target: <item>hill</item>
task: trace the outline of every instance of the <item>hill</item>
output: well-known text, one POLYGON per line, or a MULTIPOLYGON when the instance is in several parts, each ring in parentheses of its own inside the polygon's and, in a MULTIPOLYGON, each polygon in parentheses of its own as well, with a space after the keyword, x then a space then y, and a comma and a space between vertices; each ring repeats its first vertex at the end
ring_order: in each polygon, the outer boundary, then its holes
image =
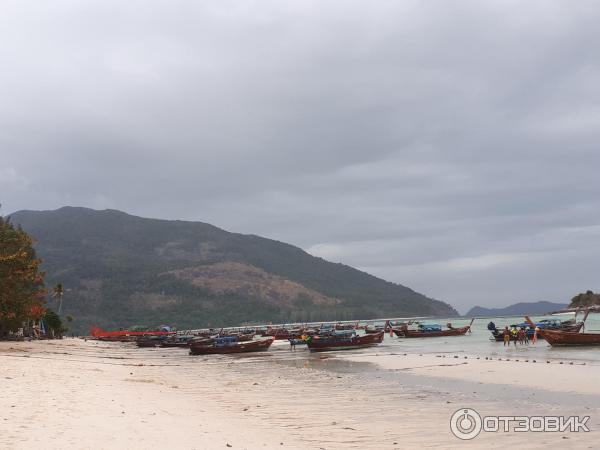
POLYGON ((600 294, 597 294, 590 290, 589 290, 584 293, 581 293, 573 297, 569 306, 571 308, 585 307, 598 306, 600 305, 600 294))
POLYGON ((494 317, 498 316, 529 315, 538 315, 561 310, 567 307, 569 305, 542 301, 537 302, 527 303, 523 302, 514 304, 503 308, 487 308, 475 306, 465 315, 469 317, 494 317))
POLYGON ((332 263, 310 255, 298 247, 261 237, 228 232, 206 223, 147 219, 112 210, 97 211, 85 208, 66 207, 52 211, 20 211, 11 215, 12 222, 20 225, 37 239, 36 250, 43 260, 48 286, 60 282, 66 287, 62 312, 76 317, 77 331, 85 332, 91 324, 110 328, 139 324, 153 325, 167 323, 183 328, 240 324, 246 322, 275 322, 334 320, 421 315, 453 316, 457 312, 446 303, 431 299, 404 286, 385 281, 345 265, 332 263))

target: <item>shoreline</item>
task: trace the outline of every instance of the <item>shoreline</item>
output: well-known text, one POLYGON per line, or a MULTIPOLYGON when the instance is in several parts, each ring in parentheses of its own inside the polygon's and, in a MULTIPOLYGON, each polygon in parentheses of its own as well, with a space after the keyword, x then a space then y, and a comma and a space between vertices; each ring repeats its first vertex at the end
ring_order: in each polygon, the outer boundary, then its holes
POLYGON ((390 347, 373 348, 363 351, 331 352, 315 355, 303 350, 290 351, 287 345, 278 345, 271 351, 250 356, 192 357, 183 349, 139 349, 130 344, 65 339, 61 341, 0 342, 0 403, 7 406, 7 415, 0 420, 0 447, 23 449, 44 447, 65 449, 110 448, 142 449, 163 446, 192 449, 234 448, 245 449, 391 449, 417 445, 423 447, 462 448, 466 444, 449 433, 449 418, 458 408, 471 407, 485 414, 591 414, 590 426, 592 433, 483 434, 467 444, 473 448, 517 445, 521 448, 538 448, 544 444, 576 444, 581 447, 593 446, 595 430, 600 430, 598 403, 599 389, 584 383, 575 390, 561 386, 556 380, 575 374, 576 380, 597 379, 600 367, 537 363, 537 387, 531 390, 529 384, 503 375, 508 368, 535 366, 531 363, 471 360, 457 362, 455 358, 390 352, 390 347))

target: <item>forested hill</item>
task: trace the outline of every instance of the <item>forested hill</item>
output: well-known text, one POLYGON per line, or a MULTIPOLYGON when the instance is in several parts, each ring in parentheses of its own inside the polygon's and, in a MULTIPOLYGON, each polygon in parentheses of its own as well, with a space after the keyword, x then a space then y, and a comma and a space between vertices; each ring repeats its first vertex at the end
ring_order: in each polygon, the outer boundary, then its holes
POLYGON ((291 245, 257 236, 231 233, 205 223, 146 219, 113 210, 98 211, 84 208, 67 207, 52 211, 21 211, 11 215, 12 222, 20 225, 37 239, 37 250, 47 272, 47 285, 62 282, 66 290, 63 303, 63 313, 76 317, 77 331, 86 332, 89 326, 116 327, 137 324, 154 325, 168 323, 181 328, 240 324, 246 322, 275 322, 333 320, 395 316, 427 315, 452 316, 457 312, 446 303, 431 299, 404 286, 385 281, 345 265, 328 262, 291 245))

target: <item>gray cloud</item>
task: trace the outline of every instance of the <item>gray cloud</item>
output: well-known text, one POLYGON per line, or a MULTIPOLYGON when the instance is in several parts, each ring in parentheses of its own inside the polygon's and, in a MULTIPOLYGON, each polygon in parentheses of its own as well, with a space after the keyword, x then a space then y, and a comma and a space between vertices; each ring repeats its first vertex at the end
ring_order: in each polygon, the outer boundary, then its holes
POLYGON ((462 310, 476 303, 493 305, 525 300, 564 300, 580 290, 600 287, 592 267, 597 266, 599 213, 600 57, 600 6, 595 2, 540 1, 536 2, 333 1, 171 2, 56 1, 46 5, 17 1, 3 2, 0 31, 0 190, 4 213, 20 209, 50 209, 68 204, 120 209, 144 216, 201 220, 232 230, 259 234, 298 244, 313 253, 362 268, 450 302, 462 310))

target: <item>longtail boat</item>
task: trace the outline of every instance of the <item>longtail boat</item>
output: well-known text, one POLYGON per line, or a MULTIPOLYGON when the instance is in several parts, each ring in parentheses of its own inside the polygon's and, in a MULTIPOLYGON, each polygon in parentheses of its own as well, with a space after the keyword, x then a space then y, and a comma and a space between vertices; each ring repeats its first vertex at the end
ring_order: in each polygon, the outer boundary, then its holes
POLYGON ((255 333, 250 333, 246 334, 242 333, 237 333, 239 334, 220 335, 220 337, 234 336, 236 337, 238 342, 244 342, 251 341, 254 339, 255 333))
POLYGON ((140 336, 135 341, 137 346, 141 348, 146 348, 155 347, 159 345, 164 341, 164 337, 162 336, 140 336))
POLYGON ((112 331, 107 331, 97 327, 94 327, 90 329, 91 336, 99 340, 108 341, 131 341, 135 340, 139 337, 148 336, 165 336, 172 335, 174 332, 161 330, 143 331, 124 330, 112 331))
MULTIPOLYGON (((532 339, 535 332, 535 327, 545 330, 553 330, 571 332, 579 332, 584 327, 585 317, 583 322, 576 322, 572 319, 565 321, 561 321, 557 319, 545 319, 537 322, 532 325, 526 322, 518 324, 514 324, 509 327, 510 330, 520 328, 525 329, 528 338, 532 339)), ((490 339, 500 342, 504 341, 504 329, 498 329, 493 321, 488 324, 488 329, 492 335, 490 339)), ((510 332, 510 339, 512 341, 517 340, 517 332, 510 332)), ((543 337, 538 332, 538 337, 543 339, 543 337)))
POLYGON ((338 350, 353 349, 372 346, 380 344, 383 340, 384 332, 380 331, 378 334, 372 334, 358 335, 354 332, 346 333, 334 334, 323 336, 318 335, 309 337, 307 340, 307 346, 312 351, 321 351, 338 350))
POLYGON ((164 348, 188 348, 189 346, 189 341, 164 341, 159 344, 159 347, 164 348))
POLYGON ((358 323, 354 324, 348 323, 336 323, 334 327, 335 327, 335 330, 343 331, 347 331, 357 329, 358 325, 358 323))
POLYGON ((304 334, 304 329, 295 329, 277 328, 275 329, 269 329, 263 336, 273 337, 276 340, 282 340, 297 339, 304 334))
POLYGON ((170 337, 161 341, 159 346, 163 348, 188 348, 190 343, 194 336, 190 335, 182 335, 184 336, 170 337))
POLYGON ((224 354, 241 353, 267 351, 274 340, 272 337, 268 339, 240 342, 235 339, 235 337, 227 337, 225 338, 217 338, 208 340, 194 341, 190 342, 190 354, 193 355, 218 354, 224 354))
MULTIPOLYGON (((555 346, 600 346, 600 333, 585 333, 569 331, 542 329, 537 331, 550 345, 555 346)), ((536 326, 528 316, 524 316, 526 320, 531 326, 536 326)))
POLYGON ((386 331, 386 329, 387 323, 385 324, 370 324, 365 327, 364 330, 366 334, 374 334, 378 333, 382 331, 386 331))
POLYGON ((447 324, 447 329, 443 330, 439 325, 429 325, 419 324, 418 329, 414 330, 410 330, 406 324, 398 329, 396 328, 393 329, 394 334, 399 337, 409 338, 426 337, 437 337, 458 336, 463 335, 470 331, 474 318, 473 318, 468 326, 457 328, 452 327, 450 323, 447 324))

